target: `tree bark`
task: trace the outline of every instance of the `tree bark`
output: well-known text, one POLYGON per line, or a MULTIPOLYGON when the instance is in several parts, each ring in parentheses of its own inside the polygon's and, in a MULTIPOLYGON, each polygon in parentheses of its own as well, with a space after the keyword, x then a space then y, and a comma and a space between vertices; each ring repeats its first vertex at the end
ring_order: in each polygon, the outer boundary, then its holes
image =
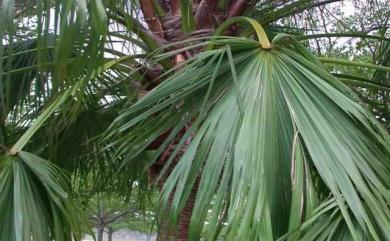
MULTIPOLYGON (((179 218, 179 222, 175 230, 171 226, 170 228, 169 218, 167 217, 162 218, 159 225, 159 231, 157 237, 157 241, 188 241, 189 226, 191 218, 197 191, 193 190, 190 194, 188 198, 185 206, 183 209, 179 218)), ((173 199, 168 200, 171 202, 173 199)))
POLYGON ((103 241, 103 239, 104 227, 100 226, 98 226, 97 235, 97 241, 103 241))
POLYGON ((164 32, 160 21, 157 15, 155 14, 153 6, 152 0, 140 0, 140 4, 145 20, 148 25, 150 30, 157 36, 161 38, 164 38, 164 32))
POLYGON ((108 227, 108 233, 107 231, 108 237, 108 241, 112 241, 112 237, 114 232, 112 227, 108 227))
MULTIPOLYGON (((186 203, 178 218, 178 223, 174 228, 170 223, 169 212, 173 197, 174 197, 174 192, 171 193, 168 201, 168 205, 167 210, 160 210, 163 211, 167 211, 162 216, 158 223, 158 230, 157 241, 188 241, 189 225, 191 220, 192 212, 197 193, 199 182, 197 181, 193 184, 193 188, 187 199, 186 203)), ((176 144, 172 144, 161 157, 160 160, 153 165, 150 170, 149 177, 152 182, 155 182, 157 177, 160 173, 171 153, 173 149, 175 149, 176 144)), ((180 151, 177 156, 173 161, 166 172, 159 181, 157 185, 161 190, 167 178, 180 159, 180 158, 185 151, 186 147, 183 147, 180 151)), ((180 136, 184 134, 188 127, 182 130, 180 136)), ((161 136, 169 135, 169 132, 167 132, 161 136)), ((156 146, 159 146, 158 143, 155 143, 156 146)), ((182 63, 180 61, 176 64, 182 63)))
POLYGON ((256 1, 244 0, 236 0, 231 6, 229 10, 227 18, 235 17, 236 16, 240 16, 244 14, 247 9, 251 6, 256 3, 256 1))
MULTIPOLYGON (((196 26, 198 31, 203 30, 207 30, 208 35, 212 34, 214 29, 228 16, 230 17, 239 16, 246 12, 248 8, 254 5, 257 1, 245 0, 231 0, 231 5, 224 10, 218 9, 218 0, 193 0, 193 3, 196 8, 194 15, 196 26)), ((141 7, 150 30, 160 37, 170 42, 174 41, 179 37, 187 38, 194 37, 182 32, 179 15, 180 11, 180 0, 169 0, 171 11, 168 11, 164 17, 157 19, 153 10, 151 0, 141 0, 141 7), (161 34, 164 29, 164 34, 161 34)), ((159 223, 157 241, 172 241, 170 240, 184 241, 188 241, 189 226, 191 218, 198 187, 198 182, 196 182, 193 189, 188 198, 186 204, 181 213, 176 227, 170 227, 169 217, 162 217, 159 223)), ((164 154, 161 159, 150 168, 149 173, 149 177, 151 181, 160 173, 168 157, 163 158, 164 154)), ((174 56, 171 60, 175 66, 182 64, 186 59, 203 50, 199 49, 190 54, 188 57, 186 53, 180 53, 174 56)), ((169 134, 169 130, 148 146, 149 150, 157 149, 169 134)), ((161 188, 166 178, 162 178, 161 182, 158 186, 161 188)), ((184 46, 176 46, 177 49, 184 46)), ((168 207, 171 204, 169 199, 168 207)), ((233 35, 234 29, 231 33, 233 35)), ((166 173, 169 175, 170 171, 166 173)))
POLYGON ((217 8, 218 1, 216 0, 201 0, 198 6, 197 10, 195 14, 195 21, 198 29, 207 28, 212 28, 215 23, 214 17, 216 6, 217 8))

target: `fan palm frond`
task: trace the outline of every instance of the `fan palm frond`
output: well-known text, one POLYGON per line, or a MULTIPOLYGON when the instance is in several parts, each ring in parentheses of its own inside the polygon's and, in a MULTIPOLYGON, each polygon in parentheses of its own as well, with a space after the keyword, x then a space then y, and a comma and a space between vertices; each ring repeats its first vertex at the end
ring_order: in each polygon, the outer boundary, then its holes
POLYGON ((222 234, 225 240, 273 240, 295 232, 291 240, 319 240, 323 239, 342 240, 346 237, 356 240, 389 240, 390 211, 387 206, 390 183, 390 157, 389 136, 371 114, 363 107, 358 104, 358 99, 352 91, 324 69, 319 61, 299 44, 284 35, 274 38, 272 50, 260 48, 257 41, 239 38, 224 38, 210 41, 217 48, 200 54, 118 117, 115 127, 120 140, 119 153, 126 153, 129 161, 148 146, 160 135, 168 131, 169 135, 155 154, 156 160, 170 143, 179 137, 181 138, 166 165, 170 164, 180 150, 191 140, 184 153, 166 181, 163 189, 162 200, 171 210, 171 222, 175 224, 195 183, 200 181, 190 226, 189 240, 198 240, 203 231, 207 240, 212 240, 222 234), (328 227, 324 226, 316 232, 315 228, 324 224, 323 215, 331 215, 324 221, 331 222, 328 227), (179 132, 190 123, 191 127, 180 137, 179 132), (312 223, 305 226, 305 221, 312 223))
POLYGON ((25 152, 20 152, 16 155, 3 155, 0 160, 0 213, 1 217, 0 224, 0 239, 6 241, 19 241, 36 240, 49 241, 54 240, 69 241, 73 238, 80 239, 79 221, 74 214, 75 207, 72 203, 69 193, 70 184, 67 180, 67 178, 61 171, 48 161, 42 159, 35 155, 25 152))
POLYGON ((78 224, 80 221, 74 213, 75 208, 70 195, 70 185, 69 178, 58 168, 53 164, 33 154, 21 150, 28 144, 33 136, 45 122, 63 103, 74 92, 73 88, 66 91, 50 104, 10 149, 6 149, 0 158, 0 214, 2 218, 0 222, 1 229, 0 236, 1 240, 9 241, 48 240, 65 241, 74 239, 79 240, 81 236, 78 224))

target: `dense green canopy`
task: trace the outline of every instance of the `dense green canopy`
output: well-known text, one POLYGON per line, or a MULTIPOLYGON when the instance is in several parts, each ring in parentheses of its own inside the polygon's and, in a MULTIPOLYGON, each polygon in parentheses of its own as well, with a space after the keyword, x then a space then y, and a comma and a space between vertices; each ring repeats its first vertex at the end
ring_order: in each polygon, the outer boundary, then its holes
POLYGON ((390 169, 389 105, 390 101, 390 45, 388 25, 390 13, 384 1, 373 3, 354 1, 355 11, 371 13, 372 17, 358 15, 337 19, 337 0, 248 1, 244 0, 136 0, 57 0, 18 1, 2 0, 0 8, 0 190, 0 241, 67 241, 81 239, 85 220, 81 203, 97 194, 131 195, 134 187, 142 193, 151 190, 152 184, 161 189, 160 204, 156 210, 160 241, 165 241, 162 234, 184 240, 390 240, 390 211, 389 207, 390 169), (350 42, 339 45, 337 38, 349 38, 350 42), (183 218, 187 218, 189 223, 183 230, 183 218), (189 215, 186 209, 188 203, 193 203, 189 215))
MULTIPOLYGON (((114 128, 128 145, 122 145, 125 153, 137 153, 167 129, 172 129, 171 140, 191 119, 193 124, 181 138, 176 153, 190 140, 192 141, 164 184, 163 201, 167 203, 170 193, 174 191, 172 221, 177 220, 179 213, 198 178, 201 176, 190 228, 190 240, 199 240, 204 228, 206 240, 212 240, 223 221, 224 240, 274 240, 290 232, 295 233, 302 223, 318 214, 313 222, 330 222, 313 234, 304 230, 297 239, 318 240, 319 236, 335 240, 359 239, 362 234, 365 240, 386 240, 390 238, 387 232, 390 215, 386 202, 390 182, 389 169, 389 136, 369 112, 358 104, 358 98, 345 85, 324 70, 316 58, 288 36, 276 36, 272 49, 262 49, 256 41, 240 38, 230 38, 212 41, 218 48, 200 54, 186 63, 186 67, 166 80, 116 119, 121 124, 114 128), (338 217, 337 222, 322 217, 330 215, 338 217), (152 133, 141 131, 154 126, 152 133), (318 184, 319 180, 326 185, 327 189, 318 184), (351 232, 345 233, 347 225, 351 232), (210 222, 204 227, 205 219, 210 222), (326 195, 319 199, 319 193, 326 195), (219 219, 225 215, 227 219, 219 219)), ((168 136, 166 144, 171 142, 168 136)), ((176 157, 172 154, 170 160, 176 157)))

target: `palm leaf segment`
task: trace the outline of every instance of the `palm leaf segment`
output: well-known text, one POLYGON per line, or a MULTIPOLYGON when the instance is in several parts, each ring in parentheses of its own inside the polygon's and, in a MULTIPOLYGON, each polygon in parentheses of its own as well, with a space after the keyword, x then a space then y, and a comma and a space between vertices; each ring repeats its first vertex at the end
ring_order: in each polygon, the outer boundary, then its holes
POLYGON ((6 149, 5 154, 1 153, 0 158, 0 240, 9 241, 23 241, 36 240, 49 241, 53 240, 60 241, 80 240, 81 232, 79 227, 81 220, 74 212, 75 210, 72 199, 69 194, 70 190, 69 178, 58 168, 54 164, 35 155, 22 151, 29 142, 32 137, 52 114, 62 105, 78 86, 76 84, 73 88, 66 91, 50 104, 10 149, 6 149))
POLYGON ((201 233, 206 240, 213 240, 222 234, 225 240, 274 240, 278 238, 292 240, 390 240, 390 212, 388 206, 388 190, 390 186, 390 161, 389 136, 368 111, 359 105, 355 96, 346 86, 326 72, 316 58, 288 36, 277 36, 273 42, 273 48, 268 50, 259 48, 259 42, 240 38, 222 38, 211 41, 215 49, 200 54, 125 112, 117 119, 118 129, 126 142, 120 151, 128 154, 129 159, 144 149, 160 134, 170 129, 170 135, 155 154, 156 159, 187 123, 191 122, 192 126, 184 135, 166 165, 169 166, 187 139, 192 141, 165 183, 162 198, 166 204, 172 192, 171 211, 171 221, 175 223, 195 182, 200 181, 190 227, 190 240, 199 240, 201 233))
POLYGON ((0 163, 0 239, 6 241, 20 241, 35 240, 48 241, 52 240, 65 241, 72 240, 72 233, 79 235, 79 225, 73 213, 75 209, 70 198, 68 189, 70 185, 62 172, 55 166, 51 163, 35 155, 25 152, 20 152, 16 155, 0 156, 0 163))

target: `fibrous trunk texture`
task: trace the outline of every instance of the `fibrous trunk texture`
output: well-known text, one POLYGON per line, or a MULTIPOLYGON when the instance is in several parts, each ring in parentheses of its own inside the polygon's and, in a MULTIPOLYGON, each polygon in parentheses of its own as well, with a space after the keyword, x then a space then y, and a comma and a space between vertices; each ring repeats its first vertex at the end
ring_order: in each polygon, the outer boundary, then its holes
MULTIPOLYGON (((141 8, 149 29, 153 32, 156 42, 161 42, 161 39, 171 43, 195 37, 201 37, 207 35, 212 35, 215 29, 227 18, 243 15, 257 1, 243 0, 232 0, 226 5, 226 9, 221 9, 218 5, 218 0, 193 0, 192 3, 196 30, 191 33, 184 33, 181 28, 180 7, 180 0, 170 0, 168 8, 166 2, 161 1, 160 4, 165 9, 165 16, 158 16, 153 7, 153 0, 140 0, 141 8)), ((196 195, 197 185, 196 183, 192 192, 189 196, 186 204, 179 218, 177 229, 170 227, 169 218, 162 218, 160 222, 157 241, 168 241, 173 240, 184 241, 188 241, 188 230, 196 195)), ((150 172, 150 176, 152 180, 159 174, 169 156, 161 157, 159 162, 152 166, 150 172)), ((171 60, 175 65, 179 65, 187 59, 197 54, 196 50, 195 52, 190 52, 179 53, 171 60)), ((150 145, 148 149, 157 149, 164 140, 163 136, 150 145)), ((226 34, 234 35, 234 29, 229 29, 226 34)), ((162 188, 165 178, 161 179, 158 187, 162 188)), ((176 49, 183 47, 177 44, 176 49)), ((174 46, 167 50, 175 50, 174 46)), ((199 48, 198 52, 203 51, 199 48)))
MULTIPOLYGON (((157 238, 157 241, 188 241, 188 236, 189 226, 194 205, 196 195, 196 191, 194 190, 189 196, 185 206, 182 211, 179 220, 179 222, 176 228, 170 227, 169 217, 163 218, 160 222, 159 226, 159 230, 157 238)), ((169 201, 171 202, 171 198, 169 201)))

